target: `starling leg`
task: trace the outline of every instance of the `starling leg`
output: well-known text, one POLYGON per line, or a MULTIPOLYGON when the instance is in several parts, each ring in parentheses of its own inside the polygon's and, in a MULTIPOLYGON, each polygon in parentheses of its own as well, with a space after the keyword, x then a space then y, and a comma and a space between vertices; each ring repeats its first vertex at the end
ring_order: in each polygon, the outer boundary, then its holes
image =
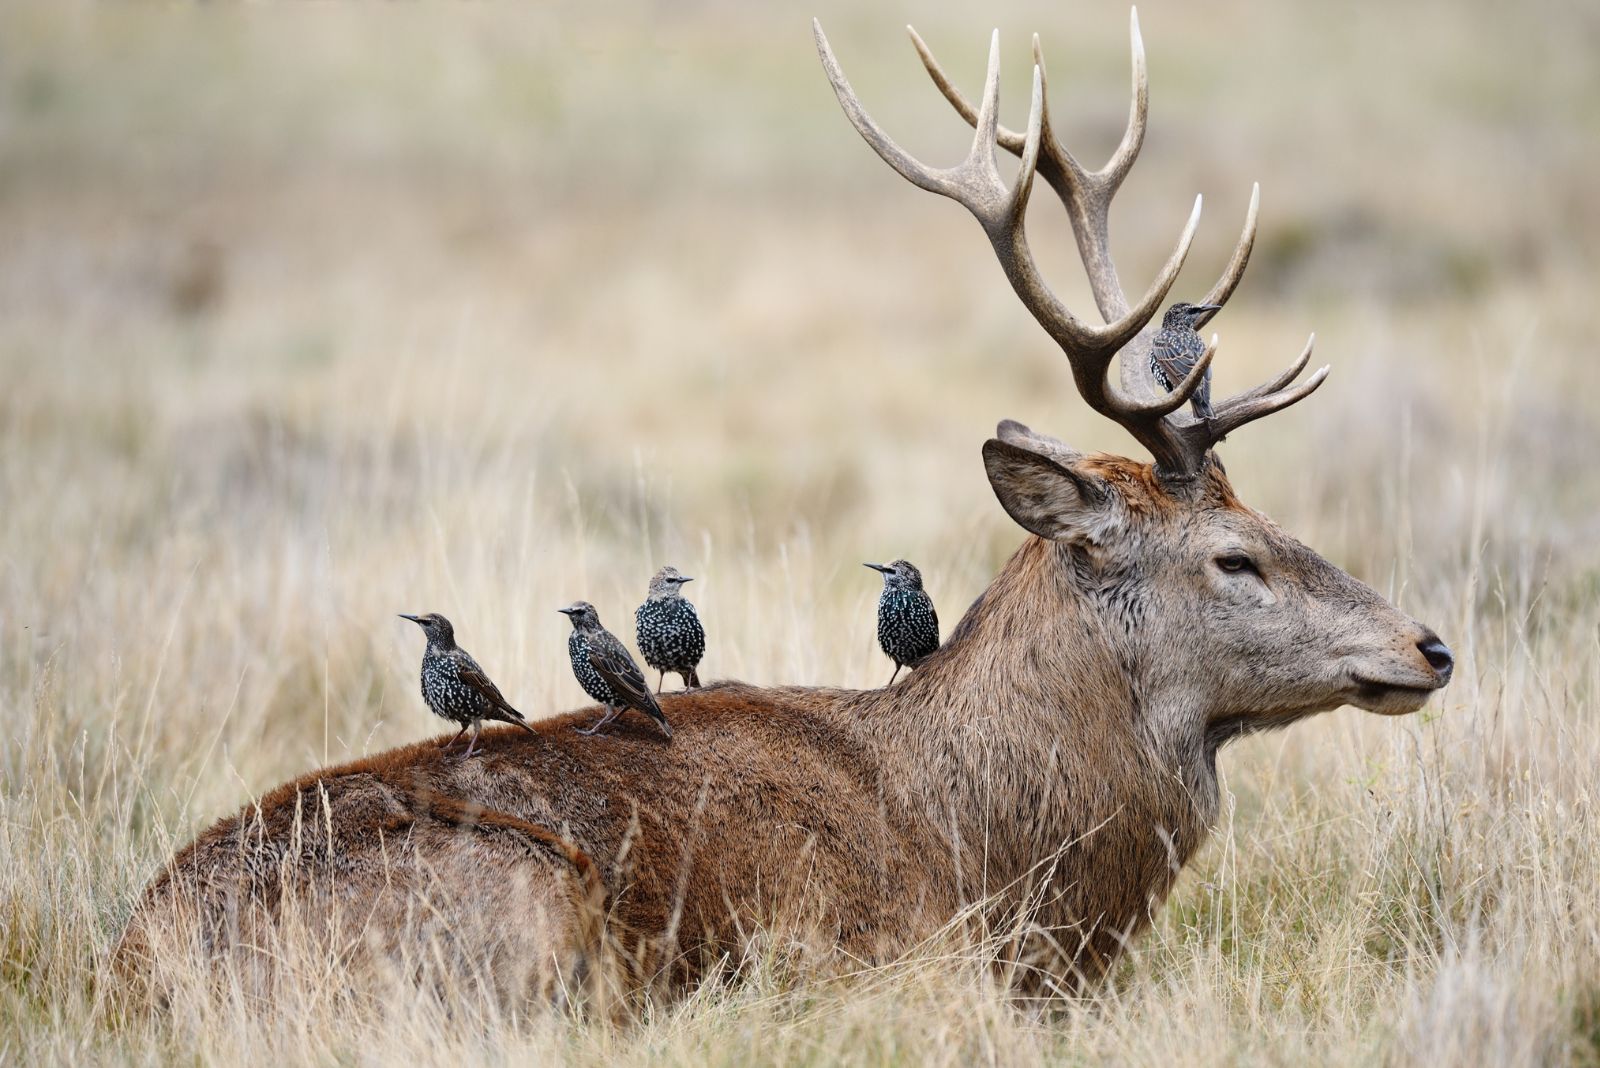
POLYGON ((439 743, 438 748, 443 750, 447 750, 452 747, 467 730, 467 726, 462 726, 458 733, 447 741, 439 743))
POLYGON ((664 677, 665 673, 663 669, 660 673, 658 680, 658 684, 657 695, 661 694, 664 688, 664 677))
POLYGON ((459 759, 464 761, 474 755, 476 746, 481 728, 481 721, 474 721, 472 724, 472 731, 468 746, 466 750, 459 759))
POLYGON ((892 673, 891 678, 886 686, 893 684, 902 665, 897 662, 894 672, 892 673))
POLYGON ((599 721, 587 729, 574 727, 574 730, 583 735, 593 735, 610 723, 620 715, 620 710, 608 704, 605 713, 599 721))
POLYGON ((691 668, 689 672, 684 676, 686 688, 693 689, 698 689, 701 685, 696 668, 691 668))

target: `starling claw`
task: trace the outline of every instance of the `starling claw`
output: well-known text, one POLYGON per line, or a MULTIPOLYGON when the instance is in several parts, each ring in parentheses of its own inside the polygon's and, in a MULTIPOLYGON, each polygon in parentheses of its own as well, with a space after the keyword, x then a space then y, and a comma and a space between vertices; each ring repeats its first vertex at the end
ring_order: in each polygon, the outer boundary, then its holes
POLYGON ((621 710, 607 706, 604 715, 588 729, 573 727, 577 732, 586 736, 592 736, 620 716, 621 710))

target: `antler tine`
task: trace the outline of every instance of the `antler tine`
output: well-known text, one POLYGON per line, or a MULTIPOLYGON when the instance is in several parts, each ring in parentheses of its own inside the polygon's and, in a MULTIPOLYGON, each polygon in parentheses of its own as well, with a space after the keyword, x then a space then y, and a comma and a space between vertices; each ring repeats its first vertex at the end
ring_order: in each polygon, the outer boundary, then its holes
MULTIPOLYGON (((1067 187, 1095 179, 1115 190, 1121 183, 1137 156, 1144 138, 1148 111, 1148 88, 1142 40, 1139 35, 1135 9, 1132 27, 1133 68, 1133 96, 1128 127, 1118 148, 1104 168, 1097 172, 1087 172, 1052 133, 1048 113, 1048 96, 1046 92, 1044 127, 1044 151, 1040 168, 1064 198, 1068 196, 1067 187)), ((908 25, 907 30, 920 59, 939 91, 969 125, 977 125, 979 112, 947 75, 930 48, 913 27, 908 25)), ((1015 155, 1020 155, 1025 145, 1025 134, 1000 125, 997 129, 996 144, 1015 155)), ((1035 63, 1048 79, 1039 36, 1034 33, 1032 43, 1035 63)))
MULTIPOLYGON (((958 87, 951 82, 927 45, 914 28, 908 24, 906 29, 928 73, 941 93, 968 124, 977 127, 979 114, 958 87)), ((996 131, 996 144, 1012 153, 1020 155, 1024 147, 1025 134, 997 124, 996 131)))
POLYGON ((1314 331, 1309 337, 1301 353, 1291 365, 1272 379, 1252 387, 1221 402, 1217 407, 1225 408, 1234 404, 1257 399, 1282 390, 1295 380, 1307 365, 1313 350, 1316 336, 1314 331))
MULTIPOLYGON (((1255 239, 1259 209, 1260 189, 1258 182, 1254 183, 1244 226, 1231 258, 1217 281, 1200 303, 1219 306, 1226 304, 1241 279, 1250 257, 1255 239)), ((1216 313, 1212 312, 1197 321, 1197 326, 1207 323, 1216 313)))
POLYGON ((999 31, 997 27, 992 32, 983 93, 977 120, 974 124, 974 138, 968 159, 985 163, 989 171, 993 172, 998 180, 998 171, 995 163, 994 156, 998 125, 998 109, 1000 70, 999 49, 999 31))
POLYGON ((897 145, 865 111, 834 56, 818 20, 813 19, 814 33, 820 58, 840 105, 855 128, 880 157, 904 178, 920 188, 958 199, 955 177, 962 167, 943 169, 931 168, 917 160, 897 145))
MULTIPOLYGON (((1325 364, 1303 383, 1286 389, 1307 364, 1316 338, 1313 334, 1297 359, 1285 370, 1272 379, 1218 403, 1210 420, 1189 422, 1180 426, 1169 421, 1165 423, 1177 448, 1174 471, 1194 473, 1202 469, 1205 454, 1228 434, 1246 424, 1293 405, 1318 390, 1332 369, 1325 364)), ((1158 456, 1158 466, 1163 462, 1158 456)))
POLYGON ((1147 128, 1148 108, 1148 79, 1144 48, 1138 22, 1137 11, 1136 6, 1130 10, 1130 33, 1132 69, 1132 97, 1128 123, 1121 141, 1109 161, 1095 177, 1103 177, 1108 187, 1108 197, 1119 187, 1134 163, 1142 146, 1147 128))
POLYGON ((1151 320, 1170 290, 1182 268, 1197 230, 1202 211, 1203 197, 1197 194, 1190 216, 1169 258, 1139 303, 1130 310, 1116 323, 1108 327, 1108 332, 1114 328, 1119 338, 1118 347, 1130 340, 1151 320))
POLYGON ((1205 445, 1200 454, 1237 428, 1295 404, 1317 390, 1326 379, 1332 368, 1325 364, 1304 382, 1297 386, 1256 396, 1247 396, 1218 410, 1212 420, 1198 426, 1204 426, 1207 431, 1205 445))
POLYGON ((1045 103, 1042 68, 1035 64, 1032 77, 1029 117, 1019 171, 1013 190, 1007 228, 1018 234, 1023 233, 1023 222, 1040 156, 1041 146, 1045 131, 1045 103))
MULTIPOLYGON (((913 157, 891 139, 866 112, 837 62, 818 20, 813 19, 814 35, 823 66, 843 110, 862 137, 897 173, 919 187, 957 200, 984 221, 985 208, 1006 191, 993 161, 993 133, 986 141, 984 128, 979 129, 967 158, 951 168, 932 168, 913 157)), ((986 79, 985 98, 989 113, 983 120, 983 127, 992 127, 996 122, 998 95, 998 35, 997 31, 991 43, 989 75, 986 79)))

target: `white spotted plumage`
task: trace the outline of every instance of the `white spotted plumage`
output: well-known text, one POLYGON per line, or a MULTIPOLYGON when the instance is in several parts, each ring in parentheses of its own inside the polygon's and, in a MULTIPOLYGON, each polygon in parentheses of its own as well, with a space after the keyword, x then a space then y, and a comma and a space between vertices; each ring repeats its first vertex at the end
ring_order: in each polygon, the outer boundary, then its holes
POLYGON ((570 662, 575 676, 584 690, 592 699, 606 706, 618 704, 618 699, 612 688, 592 665, 588 643, 582 632, 575 629, 570 633, 568 641, 570 662))
POLYGON ((658 684, 658 693, 668 672, 681 675, 687 688, 700 686, 697 668, 706 648, 705 632, 693 604, 682 596, 682 586, 694 579, 681 575, 675 567, 665 566, 651 578, 645 602, 636 609, 636 643, 647 664, 662 674, 658 684))
POLYGON ((877 634, 880 646, 896 665, 891 684, 902 667, 915 667, 939 648, 939 625, 932 598, 923 590, 921 572, 906 560, 897 560, 885 565, 866 564, 883 575, 884 587, 879 597, 877 634))
POLYGON ((647 664, 658 671, 682 674, 687 681, 693 675, 705 651, 705 632, 692 603, 680 597, 670 599, 648 600, 636 609, 636 638, 639 649, 647 664))

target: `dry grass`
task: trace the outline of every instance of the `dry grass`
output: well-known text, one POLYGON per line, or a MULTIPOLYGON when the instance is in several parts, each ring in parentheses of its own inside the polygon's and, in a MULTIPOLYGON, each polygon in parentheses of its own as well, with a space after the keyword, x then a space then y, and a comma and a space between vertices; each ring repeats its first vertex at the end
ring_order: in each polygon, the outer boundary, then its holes
MULTIPOLYGON (((107 1013, 106 951, 144 880, 197 827, 294 772, 434 731, 413 690, 418 636, 394 612, 440 609, 524 709, 575 705, 556 606, 583 595, 620 622, 660 561, 690 572, 714 642, 708 673, 765 682, 876 683, 866 558, 914 558, 952 619, 1019 539, 984 485, 976 449, 996 419, 1012 415, 1090 447, 1130 448, 1081 409, 1060 360, 1013 300, 969 219, 889 175, 840 118, 810 49, 808 15, 709 3, 610 10, 342 7, 230 10, 8 5, 0 15, 0 702, 0 1063, 32 1061, 750 1063, 1600 1062, 1600 728, 1600 481, 1593 250, 1600 242, 1600 90, 1593 61, 1600 23, 1584 5, 1257 5, 1146 7, 1155 112, 1150 142, 1115 222, 1125 277, 1147 278, 1198 189, 1209 212, 1183 293, 1202 290, 1232 241, 1252 179, 1264 184, 1264 233, 1245 285, 1223 320, 1222 389, 1262 377, 1314 328, 1336 375, 1314 401, 1229 441, 1229 470, 1252 503, 1437 627, 1461 656, 1457 682, 1422 715, 1390 723, 1344 711, 1225 754, 1226 819, 1112 985, 1093 1000, 1041 1016, 1011 1006, 973 953, 822 981, 774 962, 624 1030, 584 1020, 504 1018, 464 993, 448 1007, 414 998, 359 1010, 317 993, 265 1017, 228 998, 153 1023, 107 1013)), ((965 83, 974 83, 991 20, 1006 31, 1007 116, 1018 119, 1027 30, 1044 33, 1062 126, 1088 159, 1110 150, 1125 108, 1125 12, 1116 4, 907 12, 965 83)), ((954 158, 966 138, 926 84, 891 12, 820 11, 858 90, 915 152, 954 158)), ((1085 303, 1061 219, 1041 200, 1036 239, 1069 300, 1085 303)))

